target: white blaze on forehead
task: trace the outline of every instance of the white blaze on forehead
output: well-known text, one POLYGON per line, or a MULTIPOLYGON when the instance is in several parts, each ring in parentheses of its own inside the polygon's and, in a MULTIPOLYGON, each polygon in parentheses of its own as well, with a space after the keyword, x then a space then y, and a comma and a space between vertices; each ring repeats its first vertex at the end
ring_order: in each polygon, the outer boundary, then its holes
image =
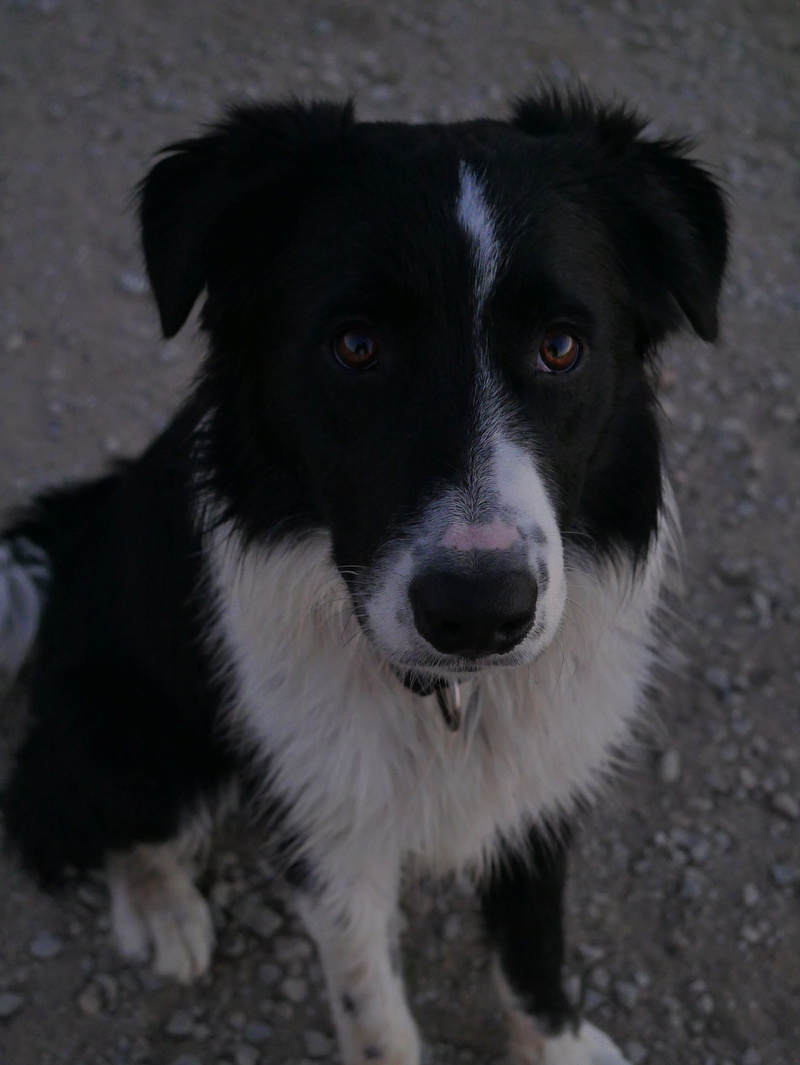
POLYGON ((475 258, 475 275, 476 314, 479 318, 497 275, 500 259, 500 246, 497 238, 495 219, 480 182, 470 168, 463 161, 460 165, 460 187, 456 207, 458 221, 470 240, 475 258))

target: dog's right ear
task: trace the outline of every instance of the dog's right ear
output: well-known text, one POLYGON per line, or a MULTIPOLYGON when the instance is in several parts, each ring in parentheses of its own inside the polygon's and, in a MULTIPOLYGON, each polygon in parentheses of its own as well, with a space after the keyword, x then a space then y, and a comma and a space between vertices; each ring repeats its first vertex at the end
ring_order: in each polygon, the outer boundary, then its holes
POLYGON ((208 279, 208 252, 213 234, 231 208, 256 189, 289 176, 312 154, 333 140, 354 122, 353 104, 289 104, 268 106, 254 105, 236 106, 204 136, 168 146, 139 187, 139 215, 146 268, 156 300, 164 336, 173 337, 183 325, 208 279))

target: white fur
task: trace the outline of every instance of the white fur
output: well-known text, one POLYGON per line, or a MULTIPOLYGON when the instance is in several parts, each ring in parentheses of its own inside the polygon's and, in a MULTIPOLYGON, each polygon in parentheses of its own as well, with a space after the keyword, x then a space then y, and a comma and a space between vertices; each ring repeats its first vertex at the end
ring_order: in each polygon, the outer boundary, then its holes
POLYGON ((420 699, 401 686, 355 621, 347 588, 331 562, 329 542, 321 533, 293 546, 243 547, 231 530, 218 530, 209 544, 209 559, 219 614, 219 637, 232 664, 234 691, 230 712, 231 724, 271 758, 267 786, 287 802, 309 856, 339 881, 349 884, 376 855, 394 867, 414 862, 439 872, 479 864, 492 854, 501 836, 514 836, 540 815, 570 808, 577 796, 593 789, 628 730, 653 661, 652 620, 665 565, 668 532, 664 529, 637 578, 625 565, 587 568, 577 553, 565 571, 565 603, 561 623, 548 648, 531 665, 488 671, 479 678, 467 706, 465 728, 454 736, 445 729, 434 698, 420 699))
POLYGON ((362 1065, 379 1060, 381 1065, 418 1065, 420 1052, 420 1041, 416 1026, 407 1006, 400 972, 393 967, 392 959, 397 950, 394 925, 399 881, 397 868, 382 865, 379 860, 361 871, 361 876, 345 900, 335 892, 300 898, 300 912, 318 947, 325 975, 341 1053, 346 1065, 362 1065))
MULTIPOLYGON (((545 1039, 543 1055, 537 1065, 628 1065, 627 1061, 611 1039, 589 1022, 584 1021, 576 1034, 568 1032, 558 1036, 545 1039)), ((519 1065, 528 1065, 521 1058, 519 1065)))
POLYGON ((600 1030, 588 1022, 582 1021, 577 1031, 567 1030, 557 1035, 549 1035, 542 1032, 533 1018, 521 1008, 495 959, 493 970, 494 980, 500 1000, 505 1010, 509 1028, 510 1057, 514 1065, 629 1065, 613 1041, 600 1030))
POLYGON ((480 322, 484 307, 496 279, 501 259, 501 250, 497 235, 494 215, 479 181, 469 166, 462 162, 460 166, 460 184, 456 207, 456 212, 459 223, 471 242, 475 259, 475 307, 476 323, 480 322))
POLYGON ((187 853, 183 839, 173 843, 158 845, 139 845, 127 852, 109 856, 107 863, 111 908, 112 931, 121 954, 131 961, 142 962, 151 956, 155 973, 189 984, 209 968, 215 937, 208 905, 194 885, 193 853, 187 853))

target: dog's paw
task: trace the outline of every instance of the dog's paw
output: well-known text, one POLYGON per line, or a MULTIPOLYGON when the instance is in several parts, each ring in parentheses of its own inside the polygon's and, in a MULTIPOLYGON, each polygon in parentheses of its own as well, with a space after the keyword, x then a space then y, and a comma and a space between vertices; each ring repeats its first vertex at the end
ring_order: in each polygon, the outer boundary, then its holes
POLYGON ((214 943, 213 924, 208 906, 183 866, 148 848, 137 848, 135 852, 113 859, 109 864, 112 930, 120 953, 128 960, 141 963, 151 958, 155 973, 189 984, 209 969, 214 943))
POLYGON ((567 1030, 558 1035, 545 1035, 532 1017, 514 1009, 510 1016, 510 1056, 514 1065, 630 1065, 610 1038, 592 1024, 583 1021, 577 1031, 567 1030))
POLYGON ((541 1065, 629 1065, 627 1060, 610 1038, 592 1024, 584 1021, 576 1034, 567 1032, 555 1037, 551 1037, 543 1039, 543 1051, 540 1059, 541 1065))

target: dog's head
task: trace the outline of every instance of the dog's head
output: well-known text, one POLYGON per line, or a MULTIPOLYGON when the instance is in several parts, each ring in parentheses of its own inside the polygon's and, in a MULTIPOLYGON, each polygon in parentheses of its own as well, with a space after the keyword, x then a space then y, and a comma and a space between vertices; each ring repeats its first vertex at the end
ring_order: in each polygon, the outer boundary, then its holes
POLYGON ((559 625, 565 598, 564 551, 642 559, 652 542, 662 501, 659 434, 647 360, 660 341, 685 320, 706 341, 717 334, 717 302, 726 254, 725 210, 719 190, 676 142, 642 140, 643 122, 622 108, 595 106, 584 96, 545 95, 519 103, 511 120, 431 125, 356 122, 350 105, 240 106, 205 136, 173 146, 153 168, 141 189, 141 221, 147 267, 167 337, 181 328, 202 290, 209 351, 198 393, 207 431, 205 461, 212 488, 247 539, 263 540, 321 528, 330 533, 334 560, 348 585, 360 622, 380 652, 396 665, 455 672, 531 661, 547 646, 559 625))

